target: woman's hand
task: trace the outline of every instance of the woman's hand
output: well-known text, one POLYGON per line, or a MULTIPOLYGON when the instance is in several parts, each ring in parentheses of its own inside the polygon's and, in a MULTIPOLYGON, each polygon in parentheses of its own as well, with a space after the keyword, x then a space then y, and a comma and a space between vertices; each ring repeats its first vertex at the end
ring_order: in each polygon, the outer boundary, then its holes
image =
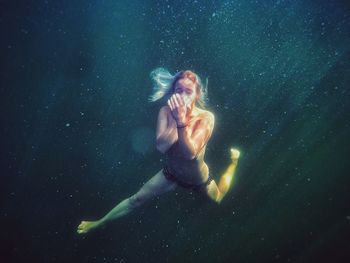
POLYGON ((171 110, 172 115, 176 121, 177 123, 177 125, 182 125, 186 124, 186 115, 187 109, 183 97, 176 93, 174 94, 173 94, 167 102, 171 110))

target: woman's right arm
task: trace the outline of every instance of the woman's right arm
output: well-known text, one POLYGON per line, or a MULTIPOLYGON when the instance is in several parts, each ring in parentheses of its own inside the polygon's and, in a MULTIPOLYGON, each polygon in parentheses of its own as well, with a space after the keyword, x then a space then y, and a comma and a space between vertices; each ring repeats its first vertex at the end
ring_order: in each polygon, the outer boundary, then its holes
POLYGON ((163 153, 164 153, 177 141, 178 137, 176 126, 174 122, 170 122, 169 119, 171 118, 170 114, 170 110, 169 106, 166 105, 161 108, 158 115, 157 125, 156 138, 156 146, 159 151, 163 153))

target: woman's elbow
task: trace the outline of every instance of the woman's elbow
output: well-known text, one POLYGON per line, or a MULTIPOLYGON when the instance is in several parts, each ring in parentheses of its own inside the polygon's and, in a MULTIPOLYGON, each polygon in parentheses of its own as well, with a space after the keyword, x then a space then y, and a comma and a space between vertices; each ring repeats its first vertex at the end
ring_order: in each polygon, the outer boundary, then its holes
POLYGON ((197 154, 195 153, 186 153, 188 154, 184 154, 184 159, 189 160, 194 160, 197 156, 197 154))
POLYGON ((164 154, 166 150, 164 148, 161 144, 157 144, 156 147, 158 151, 164 154))
POLYGON ((168 148, 166 144, 167 143, 163 143, 165 142, 161 140, 157 140, 156 143, 156 149, 160 152, 164 154, 167 150, 168 148))
POLYGON ((187 160, 192 160, 197 158, 199 152, 197 148, 195 147, 189 147, 185 153, 184 154, 184 158, 187 160))

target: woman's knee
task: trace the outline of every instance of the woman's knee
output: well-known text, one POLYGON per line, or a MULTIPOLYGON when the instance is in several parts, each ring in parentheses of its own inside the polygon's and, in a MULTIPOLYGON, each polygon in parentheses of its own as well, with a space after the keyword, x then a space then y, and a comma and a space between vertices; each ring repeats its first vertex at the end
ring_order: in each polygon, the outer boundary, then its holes
POLYGON ((139 192, 135 194, 130 197, 129 198, 130 203, 133 208, 138 207, 145 203, 149 198, 145 195, 139 192))
POLYGON ((223 196, 223 195, 217 187, 215 182, 212 182, 206 189, 206 193, 207 197, 213 201, 214 202, 218 204, 220 204, 222 200, 223 196))

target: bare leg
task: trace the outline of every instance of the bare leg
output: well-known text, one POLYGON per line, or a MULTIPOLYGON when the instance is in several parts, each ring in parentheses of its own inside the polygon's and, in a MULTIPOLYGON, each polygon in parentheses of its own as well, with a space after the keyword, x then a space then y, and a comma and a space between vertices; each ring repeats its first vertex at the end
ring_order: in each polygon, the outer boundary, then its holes
POLYGON ((80 234, 84 234, 94 229, 102 226, 111 221, 128 214, 135 209, 154 197, 173 190, 176 188, 176 183, 170 181, 165 178, 161 169, 157 174, 150 179, 146 184, 142 186, 140 190, 135 194, 130 197, 123 200, 102 218, 96 221, 82 221, 78 227, 77 232, 80 234))
POLYGON ((229 190, 232 185, 235 172, 238 162, 238 160, 240 153, 238 150, 232 148, 230 149, 231 153, 231 161, 232 161, 224 173, 221 177, 218 186, 214 180, 207 186, 207 193, 209 197, 213 200, 218 203, 221 203, 222 200, 229 190))

